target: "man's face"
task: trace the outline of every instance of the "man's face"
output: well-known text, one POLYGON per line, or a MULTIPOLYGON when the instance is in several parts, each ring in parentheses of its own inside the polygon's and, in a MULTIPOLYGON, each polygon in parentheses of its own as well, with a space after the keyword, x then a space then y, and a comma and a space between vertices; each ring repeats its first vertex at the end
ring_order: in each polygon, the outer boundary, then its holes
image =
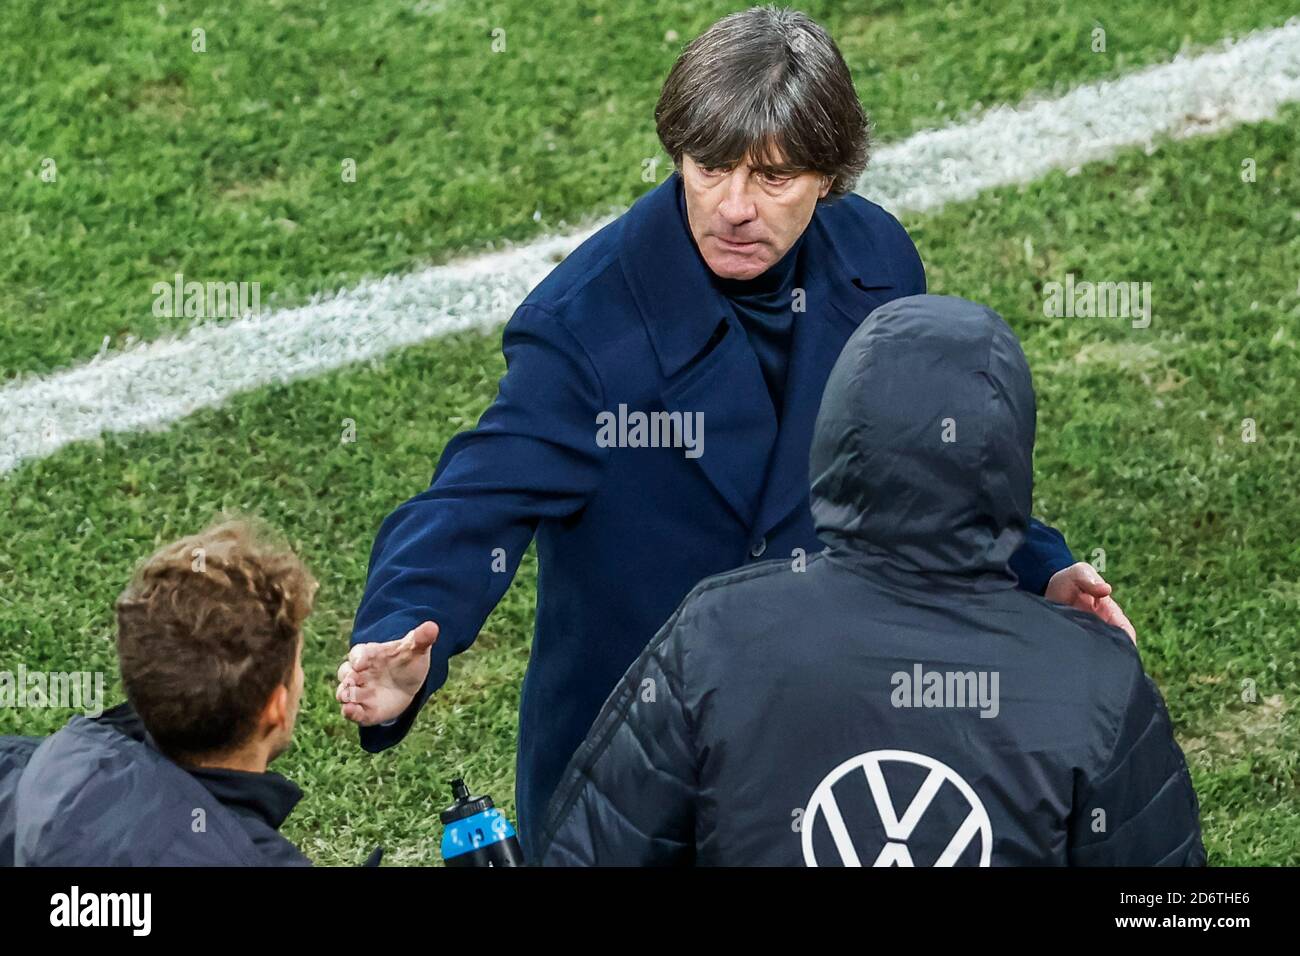
POLYGON ((704 168, 687 155, 682 156, 682 173, 689 224, 694 241, 710 270, 721 278, 745 280, 756 277, 778 262, 803 233, 812 217, 818 199, 824 197, 832 186, 829 178, 815 172, 792 172, 750 164, 748 159, 731 168, 704 168))

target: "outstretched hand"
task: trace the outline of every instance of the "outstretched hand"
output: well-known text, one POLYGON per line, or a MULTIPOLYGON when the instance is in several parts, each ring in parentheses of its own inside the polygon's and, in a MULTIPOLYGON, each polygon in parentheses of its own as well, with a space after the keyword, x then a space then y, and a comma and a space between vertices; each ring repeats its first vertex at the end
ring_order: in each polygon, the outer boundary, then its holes
POLYGON ((437 623, 426 621, 410 631, 401 639, 385 642, 360 644, 351 648, 348 657, 339 668, 336 698, 340 703, 342 716, 362 726, 371 726, 395 719, 406 710, 425 682, 430 668, 430 649, 437 640, 439 629, 437 623))

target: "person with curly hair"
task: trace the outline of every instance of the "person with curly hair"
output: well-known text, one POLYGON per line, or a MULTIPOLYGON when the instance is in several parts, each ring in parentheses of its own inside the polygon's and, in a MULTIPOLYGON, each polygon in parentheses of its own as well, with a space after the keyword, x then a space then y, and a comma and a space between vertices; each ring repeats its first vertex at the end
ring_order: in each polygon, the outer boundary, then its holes
POLYGON ((4 738, 0 745, 0 865, 56 866, 309 865, 310 861, 278 830, 303 795, 294 783, 268 768, 290 746, 304 688, 302 624, 312 610, 318 583, 297 556, 260 522, 232 518, 165 545, 141 563, 116 603, 118 657, 126 702, 95 717, 77 716, 49 739, 4 738))

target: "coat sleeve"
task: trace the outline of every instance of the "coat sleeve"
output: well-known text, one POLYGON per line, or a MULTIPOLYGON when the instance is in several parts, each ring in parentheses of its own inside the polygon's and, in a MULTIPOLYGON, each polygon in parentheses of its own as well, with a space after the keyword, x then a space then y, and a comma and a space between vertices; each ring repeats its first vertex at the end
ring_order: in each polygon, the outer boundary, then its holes
POLYGON ((1012 556, 1009 565, 1019 580, 1020 589, 1039 595, 1043 595, 1052 576, 1059 571, 1074 564, 1075 560, 1062 534, 1057 530, 1031 517, 1024 542, 1012 556))
POLYGON ((698 790, 698 773, 690 717, 687 711, 680 608, 628 671, 607 700, 581 748, 575 754, 550 805, 542 840, 541 860, 544 866, 649 866, 688 865, 694 862, 696 801, 698 790))
POLYGON ((1072 866, 1202 866, 1206 858, 1201 836, 1198 802, 1184 756, 1175 740, 1166 708, 1157 687, 1143 672, 1135 656, 1134 678, 1109 761, 1095 770, 1076 776, 1075 808, 1070 821, 1069 861, 1072 866))
POLYGON ((579 511, 597 485, 607 452, 596 445, 596 416, 604 406, 603 387, 591 358, 558 318, 538 307, 526 304, 517 311, 502 334, 507 368, 496 398, 473 430, 456 435, 445 447, 428 489, 395 509, 382 523, 372 549, 365 591, 354 622, 351 644, 392 641, 427 619, 440 625, 427 681, 406 712, 387 725, 361 728, 361 743, 367 751, 377 752, 402 740, 427 698, 446 680, 449 658, 470 646, 487 617, 508 587, 541 519, 566 517, 579 511))

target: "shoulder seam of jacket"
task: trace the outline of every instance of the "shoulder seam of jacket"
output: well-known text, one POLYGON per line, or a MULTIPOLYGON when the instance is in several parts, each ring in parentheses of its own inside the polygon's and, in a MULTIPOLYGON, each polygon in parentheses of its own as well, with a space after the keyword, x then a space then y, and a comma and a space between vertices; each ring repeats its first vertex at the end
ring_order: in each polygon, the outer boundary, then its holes
MULTIPOLYGON (((556 327, 562 330, 565 336, 577 346, 600 390, 600 395, 597 407, 604 410, 607 406, 607 387, 597 365, 586 346, 568 325, 563 315, 542 304, 525 302, 518 307, 516 314, 526 308, 534 310, 554 320, 556 327)), ((608 449, 601 449, 600 459, 603 464, 608 455, 608 449)))
MULTIPOLYGON (((526 304, 545 309, 549 311, 555 308, 565 308, 570 300, 580 294, 612 266, 620 262, 621 233, 620 238, 612 241, 612 248, 608 250, 582 274, 574 278, 569 287, 549 301, 533 301, 532 297, 537 287, 530 291, 528 296, 521 305, 526 304)), ((553 268, 538 284, 538 287, 555 272, 553 268)), ((557 268, 578 250, 574 249, 564 260, 556 264, 557 268)))

